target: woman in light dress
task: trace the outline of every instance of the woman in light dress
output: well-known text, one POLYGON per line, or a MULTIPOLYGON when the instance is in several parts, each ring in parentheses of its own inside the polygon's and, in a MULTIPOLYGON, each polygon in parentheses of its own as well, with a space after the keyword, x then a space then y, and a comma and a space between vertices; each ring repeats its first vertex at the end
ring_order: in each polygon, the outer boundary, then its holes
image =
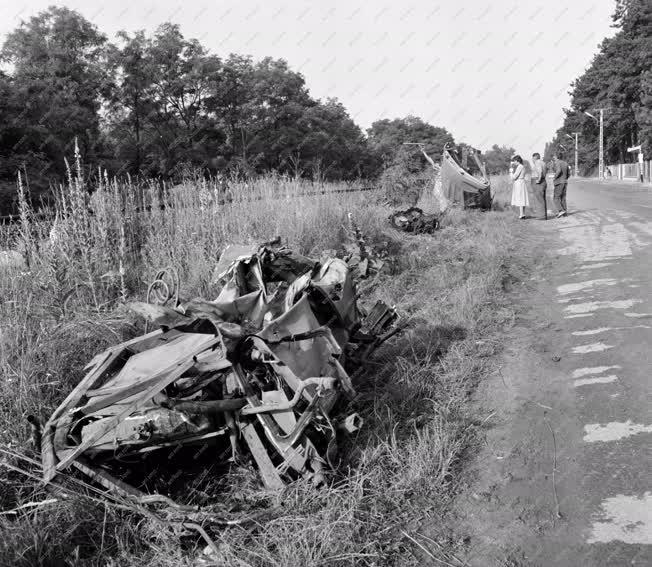
POLYGON ((515 155, 512 159, 510 173, 513 183, 511 205, 519 207, 519 219, 525 219, 524 208, 529 206, 529 202, 525 174, 526 174, 522 159, 519 155, 515 155))

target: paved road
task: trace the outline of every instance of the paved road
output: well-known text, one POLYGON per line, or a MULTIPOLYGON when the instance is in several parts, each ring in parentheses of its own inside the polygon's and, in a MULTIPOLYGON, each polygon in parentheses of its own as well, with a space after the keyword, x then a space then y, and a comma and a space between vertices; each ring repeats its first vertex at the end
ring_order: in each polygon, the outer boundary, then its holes
POLYGON ((490 381, 480 390, 481 404, 496 413, 496 424, 487 435, 487 447, 477 462, 477 480, 463 499, 460 510, 461 522, 471 536, 471 551, 466 559, 473 566, 510 565, 616 567, 629 565, 652 566, 652 191, 643 187, 573 181, 568 188, 569 217, 545 222, 531 221, 536 245, 550 249, 552 260, 520 296, 521 310, 517 328, 507 337, 508 351, 501 376, 490 381))
POLYGON ((563 307, 563 315, 570 331, 567 358, 572 361, 568 368, 576 394, 577 411, 583 422, 580 468, 581 479, 575 479, 588 499, 587 516, 574 519, 588 527, 586 542, 598 550, 591 554, 595 565, 652 565, 652 191, 641 186, 575 182, 569 186, 570 207, 577 213, 558 222, 563 247, 559 252, 574 259, 576 269, 568 275, 568 282, 557 286, 558 301, 563 307))

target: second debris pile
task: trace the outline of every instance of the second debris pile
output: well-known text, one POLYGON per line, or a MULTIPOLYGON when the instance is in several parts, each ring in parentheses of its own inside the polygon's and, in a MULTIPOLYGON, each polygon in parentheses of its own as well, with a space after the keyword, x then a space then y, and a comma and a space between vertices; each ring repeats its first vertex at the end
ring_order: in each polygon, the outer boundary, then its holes
POLYGON ((424 213, 423 210, 417 207, 412 207, 406 210, 400 210, 393 213, 389 218, 393 227, 401 231, 418 234, 433 234, 439 227, 439 220, 437 215, 424 213))

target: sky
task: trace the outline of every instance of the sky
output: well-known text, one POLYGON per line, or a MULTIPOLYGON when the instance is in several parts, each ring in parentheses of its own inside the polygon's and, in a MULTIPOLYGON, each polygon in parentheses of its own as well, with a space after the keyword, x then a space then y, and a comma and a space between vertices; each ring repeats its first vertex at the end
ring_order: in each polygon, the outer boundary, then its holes
POLYGON ((153 32, 162 22, 178 23, 185 38, 196 38, 213 53, 223 57, 231 53, 249 54, 257 59, 267 56, 286 59, 292 68, 302 73, 313 98, 337 97, 364 130, 376 120, 414 115, 450 131, 456 140, 485 150, 495 144, 512 146, 524 156, 543 149, 563 120, 563 108, 569 106, 569 85, 589 64, 603 38, 614 33, 610 19, 615 0, 522 0, 454 1, 448 0, 394 1, 382 0, 364 1, 252 0, 227 1, 215 0, 113 0, 101 3, 93 0, 43 1, 0 0, 0 41, 23 21, 51 5, 64 5, 81 13, 113 41, 118 30, 153 32))

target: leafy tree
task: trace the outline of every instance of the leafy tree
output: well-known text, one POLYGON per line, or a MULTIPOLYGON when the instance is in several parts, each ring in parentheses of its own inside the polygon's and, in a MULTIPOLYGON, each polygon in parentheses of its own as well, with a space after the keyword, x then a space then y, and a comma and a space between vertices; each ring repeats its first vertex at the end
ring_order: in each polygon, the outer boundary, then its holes
POLYGON ((248 172, 282 168, 285 160, 299 141, 300 134, 296 124, 306 108, 315 104, 308 94, 303 76, 291 70, 285 60, 275 60, 268 57, 257 63, 250 58, 232 54, 224 61, 219 79, 214 84, 215 89, 210 99, 209 106, 218 124, 227 136, 221 152, 224 159, 235 167, 248 172))
POLYGON ((197 40, 185 40, 176 25, 164 24, 158 28, 149 50, 153 75, 153 95, 154 103, 149 115, 149 120, 158 136, 158 148, 162 159, 160 168, 165 175, 169 174, 177 162, 205 163, 208 157, 207 151, 214 133, 213 123, 209 120, 204 111, 204 105, 211 92, 211 88, 220 67, 219 59, 208 54, 197 40))
POLYGON ((111 96, 110 133, 116 163, 123 162, 123 168, 148 175, 172 176, 180 166, 187 164, 201 166, 208 165, 225 138, 209 111, 216 84, 221 79, 221 59, 206 52, 197 40, 185 40, 177 25, 165 24, 157 29, 153 38, 147 38, 141 30, 131 36, 124 31, 117 34, 122 44, 111 51, 111 62, 117 72, 117 80, 111 96))
POLYGON ((213 85, 213 90, 207 101, 208 110, 216 119, 225 133, 225 139, 221 149, 222 156, 225 162, 233 161, 237 155, 245 165, 248 161, 247 149, 249 128, 255 120, 255 114, 253 106, 254 66, 251 57, 232 54, 223 62, 219 78, 213 85))
POLYGON ((303 133, 299 124, 305 110, 315 104, 308 93, 303 76, 299 73, 292 71, 285 60, 277 60, 267 57, 253 66, 253 86, 249 106, 248 144, 251 152, 256 156, 256 167, 257 171, 273 169, 285 170, 285 156, 300 144, 303 133))
POLYGON ((425 168, 427 164, 420 152, 415 152, 402 144, 407 143, 424 143, 426 152, 435 159, 441 156, 444 146, 448 143, 454 143, 453 136, 444 128, 434 126, 417 117, 410 116, 391 120, 385 119, 374 122, 368 132, 368 139, 371 149, 388 165, 397 159, 404 161, 403 153, 411 155, 414 163, 408 167, 425 168))
POLYGON ((319 179, 347 179, 373 175, 375 163, 372 155, 369 151, 362 130, 355 124, 342 104, 336 99, 329 99, 325 102, 319 102, 305 108, 303 115, 297 124, 302 137, 294 150, 297 163, 300 157, 307 166, 312 177, 319 179))
POLYGON ((644 153, 648 156, 652 155, 652 71, 647 71, 641 77, 641 95, 640 102, 637 106, 636 111, 636 118, 639 129, 639 139, 643 146, 644 153))
POLYGON ((111 47, 110 63, 118 73, 118 78, 109 96, 110 124, 110 132, 115 157, 128 171, 139 172, 143 166, 146 148, 145 135, 148 128, 148 117, 152 109, 151 95, 153 79, 153 68, 150 62, 148 51, 150 43, 142 30, 132 36, 121 30, 117 36, 123 43, 123 47, 111 47))
POLYGON ((617 0, 613 18, 614 26, 619 29, 614 36, 603 41, 590 66, 571 86, 571 108, 567 110, 563 126, 557 132, 551 143, 548 153, 566 148, 566 157, 571 160, 573 142, 567 137, 574 132, 579 132, 579 159, 582 173, 587 173, 597 166, 599 129, 595 120, 586 115, 587 111, 597 116, 596 108, 606 108, 604 124, 605 137, 604 142, 606 163, 631 159, 625 148, 639 143, 650 144, 648 83, 649 71, 652 67, 652 4, 647 0, 617 0))
POLYGON ((488 175, 489 174, 501 174, 508 171, 511 158, 516 152, 514 148, 505 146, 499 146, 494 144, 490 150, 486 151, 483 155, 483 159, 486 165, 488 175))
POLYGON ((118 79, 111 101, 111 134, 114 144, 116 160, 124 160, 131 171, 139 171, 145 174, 170 177, 181 164, 206 165, 223 141, 222 132, 215 127, 215 120, 210 116, 208 108, 215 82, 219 80, 221 65, 219 58, 208 54, 196 40, 185 40, 176 25, 164 24, 157 29, 153 38, 147 38, 142 31, 130 36, 123 31, 118 35, 123 44, 112 51, 112 61, 117 70, 118 79))
POLYGON ((20 160, 13 149, 20 143, 22 132, 15 126, 15 121, 21 110, 18 105, 18 100, 15 94, 12 78, 0 71, 0 215, 10 214, 14 208, 14 204, 16 197, 16 186, 15 182, 16 172, 20 167, 20 160))
POLYGON ((184 40, 176 26, 166 25, 160 27, 153 39, 147 39, 141 31, 132 36, 120 33, 121 47, 113 49, 112 58, 118 77, 112 99, 112 135, 117 161, 123 160, 131 170, 143 170, 150 174, 172 174, 174 163, 188 163, 222 169, 227 167, 250 174, 272 170, 331 179, 353 177, 367 171, 371 162, 362 132, 351 120, 343 106, 335 101, 319 102, 309 96, 303 77, 290 69, 286 61, 267 58, 255 63, 251 58, 232 54, 224 62, 204 52, 196 42, 184 40))
POLYGON ((75 136, 86 161, 91 162, 99 153, 99 109, 110 80, 106 58, 106 37, 78 13, 62 7, 53 7, 36 15, 8 35, 0 53, 1 59, 12 67, 12 97, 21 103, 22 111, 13 116, 12 126, 22 134, 13 149, 14 158, 26 164, 47 163, 46 169, 40 172, 40 176, 63 174, 64 157, 70 155, 75 136))
MULTIPOLYGON (((65 174, 64 159, 72 154, 72 145, 77 138, 83 160, 92 172, 99 165, 113 174, 127 173, 168 178, 176 176, 186 166, 238 170, 250 175, 271 171, 331 180, 377 176, 384 164, 398 163, 411 172, 423 172, 427 165, 421 153, 403 142, 422 142, 432 157, 440 155, 445 144, 454 141, 450 133, 415 117, 375 122, 366 137, 337 99, 315 100, 309 95, 303 75, 291 69, 286 61, 268 57, 259 61, 233 53, 224 60, 206 51, 198 41, 184 38, 176 24, 164 23, 150 36, 141 31, 118 33, 116 46, 78 13, 66 8, 52 7, 22 24, 8 36, 0 54, 12 72, 0 74, 0 184, 14 188, 16 170, 26 169, 32 188, 46 190, 50 182, 65 174)), ((0 207, 12 201, 5 189, 0 207)))

